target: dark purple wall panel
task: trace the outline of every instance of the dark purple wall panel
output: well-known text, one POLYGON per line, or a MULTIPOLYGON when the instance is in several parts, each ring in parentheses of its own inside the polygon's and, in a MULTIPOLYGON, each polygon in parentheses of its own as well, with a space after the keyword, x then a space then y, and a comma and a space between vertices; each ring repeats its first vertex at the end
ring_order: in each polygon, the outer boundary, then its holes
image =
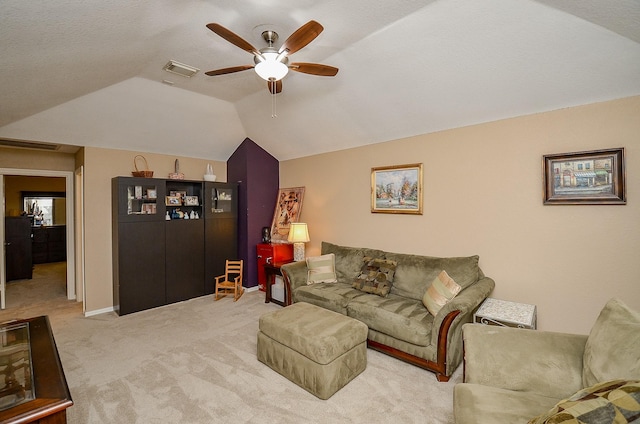
POLYGON ((253 287, 257 285, 257 268, 256 245, 261 242, 261 229, 265 226, 271 226, 279 185, 279 161, 250 139, 246 138, 227 161, 227 181, 239 183, 239 218, 238 222, 239 236, 238 242, 240 257, 245 263, 244 286, 253 287))

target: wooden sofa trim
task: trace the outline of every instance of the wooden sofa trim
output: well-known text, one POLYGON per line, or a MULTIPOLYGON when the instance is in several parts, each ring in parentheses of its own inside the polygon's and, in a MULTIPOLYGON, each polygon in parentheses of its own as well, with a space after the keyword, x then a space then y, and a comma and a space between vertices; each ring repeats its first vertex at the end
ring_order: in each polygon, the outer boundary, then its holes
MULTIPOLYGON (((439 382, 448 382, 451 377, 446 375, 447 342, 449 330, 455 319, 461 312, 460 310, 453 310, 442 321, 438 335, 437 346, 436 362, 424 359, 372 340, 367 339, 367 346, 372 349, 382 352, 391 356, 435 373, 436 377, 439 382)), ((283 272, 283 278, 285 286, 285 306, 291 305, 292 301, 290 283, 287 273, 283 272)))
POLYGON ((424 359, 407 353, 394 348, 372 340, 367 339, 367 346, 374 349, 424 369, 434 372, 438 381, 443 382, 449 381, 450 376, 446 375, 447 340, 449 330, 454 320, 462 312, 459 310, 454 310, 447 315, 443 320, 441 324, 438 336, 436 362, 424 359))

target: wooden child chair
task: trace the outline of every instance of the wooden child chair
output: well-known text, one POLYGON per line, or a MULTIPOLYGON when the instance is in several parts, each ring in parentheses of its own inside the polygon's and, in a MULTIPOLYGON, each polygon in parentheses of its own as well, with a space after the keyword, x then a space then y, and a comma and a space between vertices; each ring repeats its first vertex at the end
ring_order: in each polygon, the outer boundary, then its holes
POLYGON ((215 299, 216 301, 228 294, 234 293, 234 302, 238 300, 242 295, 244 291, 242 286, 243 264, 243 260, 226 260, 225 267, 225 274, 220 276, 215 277, 215 299))

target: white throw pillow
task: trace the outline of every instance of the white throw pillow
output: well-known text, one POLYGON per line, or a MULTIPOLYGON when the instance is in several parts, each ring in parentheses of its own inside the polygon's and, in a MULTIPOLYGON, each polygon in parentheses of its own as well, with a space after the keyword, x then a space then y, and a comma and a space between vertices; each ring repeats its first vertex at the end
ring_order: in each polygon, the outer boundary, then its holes
POLYGON ((462 287, 459 285, 443 270, 433 281, 426 291, 423 297, 423 303, 432 315, 436 316, 440 309, 445 305, 459 293, 462 287))
POLYGON ((335 269, 335 255, 332 253, 315 257, 308 257, 306 260, 308 271, 307 284, 309 285, 319 283, 335 283, 337 280, 335 269))

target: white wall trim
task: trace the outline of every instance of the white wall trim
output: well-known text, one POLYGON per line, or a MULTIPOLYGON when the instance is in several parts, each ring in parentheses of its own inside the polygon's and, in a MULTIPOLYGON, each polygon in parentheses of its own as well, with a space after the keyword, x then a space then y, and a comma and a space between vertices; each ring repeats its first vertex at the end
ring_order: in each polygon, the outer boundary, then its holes
MULTIPOLYGON (((74 171, 68 171, 43 170, 31 169, 0 168, 0 175, 36 176, 45 177, 61 177, 65 178, 66 201, 66 223, 67 273, 67 299, 72 300, 76 299, 75 278, 75 236, 74 225, 75 221, 74 216, 74 171)), ((4 220, 4 206, 0 210, 0 219, 4 220)))
POLYGON ((113 312, 116 310, 112 307, 108 307, 102 309, 91 311, 85 311, 84 313, 84 317, 89 317, 93 316, 108 313, 113 312))

